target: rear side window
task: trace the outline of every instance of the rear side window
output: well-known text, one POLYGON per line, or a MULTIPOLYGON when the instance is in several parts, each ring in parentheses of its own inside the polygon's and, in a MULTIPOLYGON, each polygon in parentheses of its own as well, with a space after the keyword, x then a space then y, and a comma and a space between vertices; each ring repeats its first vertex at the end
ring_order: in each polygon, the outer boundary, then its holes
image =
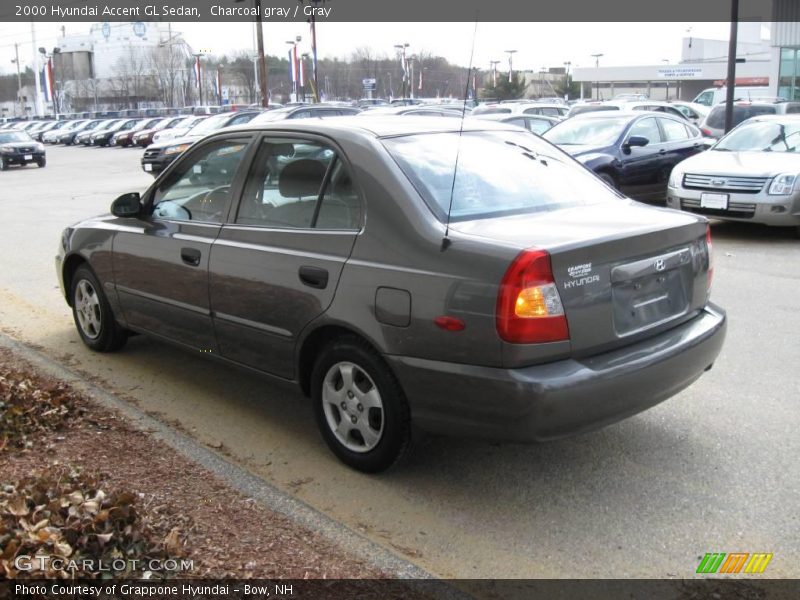
POLYGON ((345 165, 331 148, 316 141, 271 138, 263 141, 254 161, 242 198, 235 222, 239 224, 286 229, 358 229, 360 222, 360 201, 351 177, 345 165))
POLYGON ((536 212, 545 212, 615 200, 620 198, 586 169, 579 166, 557 148, 525 132, 471 132, 462 134, 448 132, 387 138, 383 143, 435 216, 442 221, 446 220, 452 197, 451 221, 469 220, 536 212))
POLYGON ((660 120, 666 141, 670 142, 683 141, 689 139, 689 133, 687 129, 683 124, 671 119, 663 118, 658 120, 660 120))
POLYGON ((791 104, 787 106, 786 112, 787 114, 800 113, 800 104, 791 104))
POLYGON ((512 111, 508 108, 487 108, 481 110, 479 114, 510 114, 512 111))

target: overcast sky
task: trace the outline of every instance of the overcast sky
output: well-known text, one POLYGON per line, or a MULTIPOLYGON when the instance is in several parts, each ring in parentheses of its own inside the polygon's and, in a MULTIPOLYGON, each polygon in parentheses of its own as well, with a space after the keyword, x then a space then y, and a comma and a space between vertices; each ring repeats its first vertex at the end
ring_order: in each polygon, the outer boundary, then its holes
MULTIPOLYGON (((676 63, 680 57, 681 39, 690 27, 693 36, 727 40, 729 27, 728 23, 478 23, 474 37, 475 23, 321 23, 317 25, 319 57, 347 57, 356 47, 367 46, 379 54, 394 55, 393 44, 410 43, 410 53, 421 50, 445 57, 453 63, 468 66, 474 39, 474 66, 488 70, 490 60, 502 60, 500 68, 507 66, 505 50, 517 50, 514 59, 514 69, 537 70, 543 67, 562 66, 566 60, 574 66, 594 66, 591 54, 602 53, 601 66, 659 64, 665 59, 676 63)), ((175 23, 173 29, 184 33, 185 40, 195 49, 207 49, 216 54, 253 49, 253 25, 244 23, 175 23)), ((20 62, 24 65, 31 62, 31 25, 0 22, 0 73, 13 73, 14 42, 20 43, 20 62)), ((302 35, 303 50, 307 52, 309 36, 307 23, 264 23, 265 48, 269 54, 284 55, 287 51, 286 40, 302 35)), ((38 46, 56 46, 61 26, 65 26, 68 35, 88 33, 90 23, 41 23, 36 25, 38 46)))

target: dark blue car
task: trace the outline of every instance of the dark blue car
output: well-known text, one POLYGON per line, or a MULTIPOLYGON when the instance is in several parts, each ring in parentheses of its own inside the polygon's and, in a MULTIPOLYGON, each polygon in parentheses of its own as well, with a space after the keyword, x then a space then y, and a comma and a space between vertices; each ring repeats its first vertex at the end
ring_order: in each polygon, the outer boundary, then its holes
POLYGON ((625 113, 614 113, 602 112, 583 115, 563 121, 544 133, 543 137, 561 148, 594 172, 609 185, 629 196, 638 200, 664 200, 669 176, 673 167, 683 160, 707 148, 703 136, 698 128, 684 120, 666 114, 649 112, 625 113))

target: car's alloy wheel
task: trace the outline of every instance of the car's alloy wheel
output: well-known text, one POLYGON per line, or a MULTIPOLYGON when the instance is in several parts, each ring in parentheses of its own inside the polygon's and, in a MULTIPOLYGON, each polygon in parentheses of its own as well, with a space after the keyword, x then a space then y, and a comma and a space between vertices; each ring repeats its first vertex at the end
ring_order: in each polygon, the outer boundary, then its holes
POLYGON ((127 339, 127 334, 116 322, 110 306, 99 282, 93 273, 86 265, 82 265, 76 271, 73 278, 71 288, 71 297, 74 320, 79 333, 84 343, 93 350, 104 352, 117 350, 123 346, 127 339))
POLYGON ((349 450, 359 453, 368 452, 377 446, 383 433, 384 413, 380 393, 369 375, 356 364, 349 362, 340 362, 330 367, 325 377, 322 392, 323 408, 328 426, 340 443, 349 450))
POLYGON ((360 471, 369 472, 382 471, 396 463, 406 454, 411 442, 410 413, 401 387, 382 357, 367 343, 356 337, 345 336, 328 344, 320 354, 314 366, 311 379, 312 394, 317 422, 323 437, 330 448, 342 462, 360 471))

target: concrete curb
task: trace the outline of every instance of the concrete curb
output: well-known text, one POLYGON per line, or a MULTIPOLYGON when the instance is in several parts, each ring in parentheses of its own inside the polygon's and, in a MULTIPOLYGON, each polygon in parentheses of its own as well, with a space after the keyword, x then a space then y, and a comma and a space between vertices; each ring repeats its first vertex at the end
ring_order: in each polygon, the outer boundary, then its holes
POLYGON ((297 523, 315 531, 374 566, 387 572, 399 579, 429 580, 430 585, 423 586, 440 598, 466 598, 471 597, 439 580, 435 576, 322 513, 300 500, 289 495, 227 459, 213 452, 190 437, 173 429, 169 426, 109 392, 87 381, 82 377, 40 352, 0 332, 0 348, 7 349, 50 376, 69 383, 77 390, 85 393, 105 407, 116 410, 140 428, 144 429, 190 460, 206 468, 231 487, 297 523))

